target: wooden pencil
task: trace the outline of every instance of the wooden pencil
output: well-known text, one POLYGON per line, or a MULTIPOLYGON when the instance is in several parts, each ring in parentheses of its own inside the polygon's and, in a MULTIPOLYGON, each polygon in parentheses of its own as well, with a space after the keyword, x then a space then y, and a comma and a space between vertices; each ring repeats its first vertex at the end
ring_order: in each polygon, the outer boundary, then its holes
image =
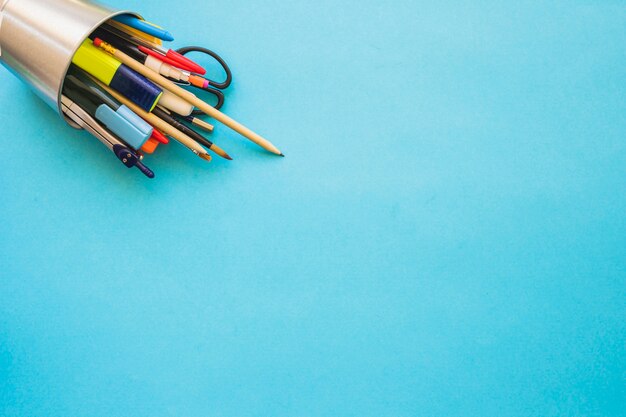
POLYGON ((227 160, 233 160, 223 149, 209 140, 183 123, 179 121, 170 114, 157 106, 152 111, 153 114, 191 138, 203 146, 209 149, 227 160))
POLYGON ((185 146, 202 159, 209 161, 212 159, 209 153, 198 143, 187 135, 172 126, 153 114, 145 111, 124 96, 98 80, 94 79, 103 89, 146 121, 166 134, 175 139, 185 146))
POLYGON ((258 134, 201 100, 192 93, 184 89, 142 64, 98 38, 94 39, 94 45, 102 49, 119 60, 126 65, 157 84, 184 99, 209 116, 219 121, 265 149, 277 155, 284 156, 272 143, 258 134))

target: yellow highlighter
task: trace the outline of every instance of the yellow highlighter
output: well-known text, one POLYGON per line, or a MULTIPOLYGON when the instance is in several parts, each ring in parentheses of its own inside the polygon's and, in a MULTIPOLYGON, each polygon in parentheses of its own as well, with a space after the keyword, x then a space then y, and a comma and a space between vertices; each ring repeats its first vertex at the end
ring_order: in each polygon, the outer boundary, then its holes
POLYGON ((114 89, 147 112, 151 112, 163 94, 163 90, 145 77, 139 74, 99 48, 95 47, 90 39, 86 39, 83 43, 73 58, 72 63, 79 67, 103 83, 114 89))

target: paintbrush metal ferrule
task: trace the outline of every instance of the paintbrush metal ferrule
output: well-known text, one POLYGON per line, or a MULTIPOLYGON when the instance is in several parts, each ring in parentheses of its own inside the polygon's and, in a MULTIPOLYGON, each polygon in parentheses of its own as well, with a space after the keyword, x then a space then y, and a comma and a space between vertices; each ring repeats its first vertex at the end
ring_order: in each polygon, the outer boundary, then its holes
POLYGON ((212 133, 214 130, 214 126, 198 118, 191 115, 192 116, 180 116, 179 118, 184 120, 208 132, 212 133))

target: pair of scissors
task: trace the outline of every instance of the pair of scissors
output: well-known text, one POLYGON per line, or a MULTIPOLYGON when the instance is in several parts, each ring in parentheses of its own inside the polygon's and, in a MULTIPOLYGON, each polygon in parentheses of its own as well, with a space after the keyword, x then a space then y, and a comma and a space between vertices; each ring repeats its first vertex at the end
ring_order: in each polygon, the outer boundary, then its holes
MULTIPOLYGON (((205 87, 193 86, 194 87, 208 92, 217 98, 217 103, 213 106, 218 110, 224 105, 225 97, 223 90, 227 89, 232 84, 232 73, 226 62, 216 53, 206 48, 197 46, 188 46, 176 50, 176 52, 184 56, 185 55, 192 52, 198 52, 210 56, 220 64, 226 75, 225 81, 221 82, 213 80, 207 78, 208 83, 205 87)), ((193 115, 203 115, 204 113, 198 110, 194 110, 193 115)))

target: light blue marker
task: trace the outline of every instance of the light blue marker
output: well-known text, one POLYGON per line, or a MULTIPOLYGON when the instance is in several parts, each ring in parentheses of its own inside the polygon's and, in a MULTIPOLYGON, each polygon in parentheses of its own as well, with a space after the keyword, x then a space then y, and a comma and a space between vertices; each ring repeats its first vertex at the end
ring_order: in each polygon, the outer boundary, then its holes
POLYGON ((97 108, 95 117, 106 126, 114 133, 118 136, 124 139, 127 144, 134 149, 139 150, 147 140, 151 137, 153 130, 151 126, 124 105, 120 106, 116 112, 104 103, 97 108))

